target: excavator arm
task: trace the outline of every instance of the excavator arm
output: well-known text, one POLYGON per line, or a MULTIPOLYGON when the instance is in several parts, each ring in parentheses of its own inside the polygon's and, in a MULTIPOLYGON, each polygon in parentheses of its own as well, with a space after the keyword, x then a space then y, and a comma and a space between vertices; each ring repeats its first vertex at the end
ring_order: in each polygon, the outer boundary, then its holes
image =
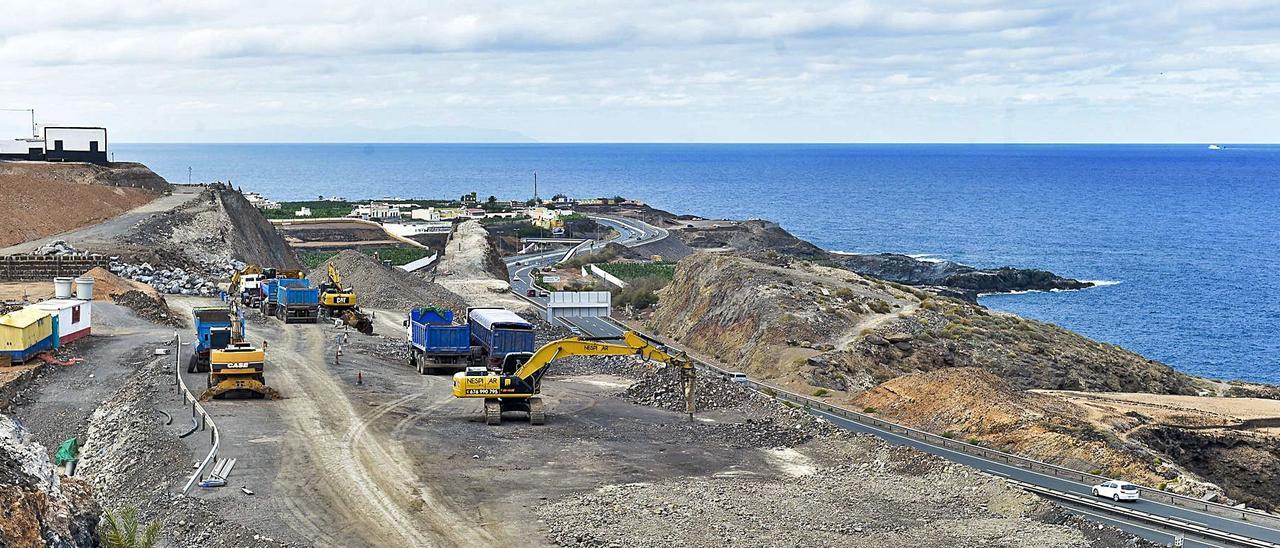
POLYGON ((514 410, 528 411, 533 424, 542 424, 542 403, 539 397, 541 381, 551 363, 559 359, 575 356, 636 356, 680 368, 685 384, 686 412, 692 418, 693 412, 694 364, 685 354, 672 351, 660 343, 629 330, 621 336, 621 341, 571 337, 550 342, 531 354, 511 354, 507 359, 528 358, 511 374, 459 372, 453 376, 453 396, 460 398, 485 398, 486 423, 493 425, 501 421, 501 411, 514 410))
POLYGON ((333 286, 335 291, 342 291, 343 287, 341 282, 341 278, 339 273, 332 263, 327 263, 327 273, 329 281, 333 286))

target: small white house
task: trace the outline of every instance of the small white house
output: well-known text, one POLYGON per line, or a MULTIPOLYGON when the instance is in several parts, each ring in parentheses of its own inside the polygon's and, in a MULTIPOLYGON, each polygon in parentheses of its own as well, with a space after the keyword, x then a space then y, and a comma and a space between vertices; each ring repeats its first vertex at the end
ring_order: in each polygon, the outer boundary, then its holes
POLYGON ((35 309, 45 311, 58 317, 58 334, 60 342, 64 344, 81 338, 90 334, 91 324, 91 301, 75 299, 51 299, 31 305, 35 309))
POLYGON ((312 210, 308 207, 303 206, 299 208, 295 213, 295 217, 308 217, 312 216, 312 210))

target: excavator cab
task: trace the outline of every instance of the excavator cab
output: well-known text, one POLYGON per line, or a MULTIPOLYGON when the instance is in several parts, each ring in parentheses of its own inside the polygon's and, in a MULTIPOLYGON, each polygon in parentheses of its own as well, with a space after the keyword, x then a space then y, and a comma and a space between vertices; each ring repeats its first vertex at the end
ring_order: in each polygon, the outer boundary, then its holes
POLYGON ((503 360, 501 372, 504 375, 513 375, 527 362, 535 355, 531 352, 513 352, 507 354, 503 360))

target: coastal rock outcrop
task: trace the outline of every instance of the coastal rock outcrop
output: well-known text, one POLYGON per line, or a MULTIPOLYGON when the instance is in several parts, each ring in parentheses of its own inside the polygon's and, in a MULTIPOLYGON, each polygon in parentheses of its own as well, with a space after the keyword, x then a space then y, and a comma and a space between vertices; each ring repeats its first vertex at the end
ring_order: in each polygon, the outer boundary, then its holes
POLYGON ((832 254, 832 260, 841 266, 859 273, 890 281, 917 286, 940 286, 958 290, 973 300, 978 294, 1036 290, 1040 291, 1081 289, 1092 287, 1094 283, 1065 278, 1044 270, 1007 267, 991 269, 980 269, 951 261, 927 261, 900 254, 883 253, 879 254, 832 254))

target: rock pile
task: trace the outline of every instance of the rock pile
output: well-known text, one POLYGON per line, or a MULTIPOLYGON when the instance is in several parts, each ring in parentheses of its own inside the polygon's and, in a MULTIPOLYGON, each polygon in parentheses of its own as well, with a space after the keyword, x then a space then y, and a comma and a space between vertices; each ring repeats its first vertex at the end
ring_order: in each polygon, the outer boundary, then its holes
POLYGON ((430 305, 453 309, 457 313, 465 312, 467 304, 462 298, 439 285, 397 268, 385 266, 372 257, 353 250, 344 250, 310 272, 308 277, 314 285, 327 281, 327 265, 332 264, 340 273, 343 283, 354 288, 363 307, 391 310, 407 313, 410 308, 430 305))
POLYGON ((45 448, 31 440, 29 433, 9 417, 0 414, 0 507, 4 508, 4 518, 0 520, 0 546, 38 546, 89 547, 98 545, 97 526, 100 509, 87 484, 77 479, 61 477, 49 459, 45 448))
POLYGON ((47 244, 41 246, 34 250, 33 254, 47 256, 74 255, 79 255, 89 253, 76 248, 64 240, 55 240, 47 244))
POLYGON ((216 295, 219 291, 216 280, 225 280, 245 265, 236 261, 202 264, 201 273, 184 269, 180 267, 168 268, 157 267, 145 262, 139 265, 135 265, 112 261, 109 271, 123 278, 140 282, 149 285, 162 293, 188 295, 211 296, 216 295))
POLYGON ((116 304, 127 307, 143 318, 156 323, 178 327, 182 327, 186 324, 173 314, 162 297, 153 297, 139 290, 131 290, 120 294, 112 295, 112 301, 116 304))

